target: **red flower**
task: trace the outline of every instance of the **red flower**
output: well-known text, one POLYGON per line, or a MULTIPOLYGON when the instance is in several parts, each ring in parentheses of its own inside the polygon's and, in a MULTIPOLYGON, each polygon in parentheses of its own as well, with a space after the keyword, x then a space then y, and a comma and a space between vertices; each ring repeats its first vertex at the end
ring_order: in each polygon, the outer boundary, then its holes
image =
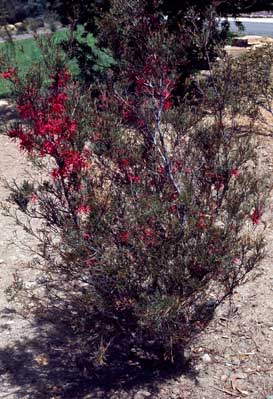
POLYGON ((181 172, 182 168, 181 161, 178 160, 174 162, 174 165, 172 169, 173 169, 173 173, 181 172))
POLYGON ((73 137, 77 130, 77 122, 73 120, 68 120, 67 125, 67 127, 66 127, 69 134, 69 138, 73 137))
POLYGON ((175 192, 171 194, 171 199, 174 200, 178 199, 179 197, 178 193, 176 192, 175 192))
POLYGON ((87 267, 91 267, 97 263, 97 259, 94 257, 90 257, 89 259, 85 260, 85 264, 87 267))
POLYGON ((121 169, 125 169, 129 167, 130 163, 128 159, 122 159, 120 162, 120 167, 121 169))
POLYGON ((58 177, 62 176, 61 172, 59 168, 54 168, 51 173, 51 177, 52 176, 54 180, 60 178, 58 177))
POLYGON ((235 257, 233 260, 233 264, 237 266, 240 265, 240 258, 239 257, 235 257))
POLYGON ((165 175, 166 174, 166 170, 165 167, 161 166, 160 165, 157 169, 158 173, 161 175, 165 175))
POLYGON ((123 116, 125 120, 125 121, 131 123, 136 121, 136 117, 135 113, 131 110, 126 110, 123 112, 123 116))
POLYGON ((59 93, 53 98, 52 103, 52 112, 55 113, 59 113, 57 114, 63 113, 64 109, 64 103, 68 98, 67 94, 63 92, 59 93))
POLYGON ((172 108, 173 106, 173 105, 172 101, 167 99, 167 100, 164 101, 163 106, 163 110, 168 110, 172 108))
POLYGON ((234 168, 229 171, 229 176, 231 176, 238 177, 240 174, 240 172, 238 168, 234 168))
POLYGON ((69 72, 66 70, 59 72, 57 79, 57 84, 58 88, 62 88, 66 86, 71 76, 69 72))
POLYGON ((170 213, 174 214, 177 213, 177 205, 171 205, 169 208, 170 213))
POLYGON ((86 165, 86 162, 82 155, 77 151, 72 151, 74 150, 68 151, 70 150, 66 151, 62 154, 63 158, 64 164, 60 169, 59 167, 59 172, 61 176, 66 177, 72 174, 80 172, 86 165))
POLYGON ((130 237, 130 233, 127 231, 123 231, 119 233, 118 238, 120 242, 124 244, 128 243, 130 237))
POLYGON ((250 216, 251 220, 252 220, 253 224, 257 225, 260 224, 262 215, 263 215, 263 211, 262 208, 255 208, 253 212, 250 216))
POLYGON ((21 149, 30 152, 34 149, 34 143, 33 139, 30 134, 23 132, 23 130, 19 128, 20 129, 13 129, 8 132, 8 136, 13 139, 19 139, 20 143, 20 145, 19 143, 21 149))
POLYGON ((83 239, 86 240, 86 241, 91 240, 92 237, 90 233, 86 232, 84 233, 83 234, 83 239))
POLYGON ((64 107, 63 104, 57 102, 53 104, 52 107, 52 112, 55 113, 59 114, 63 112, 64 111, 64 107))
POLYGON ((142 240, 146 245, 151 246, 155 245, 157 241, 156 238, 155 231, 153 229, 146 227, 143 229, 143 233, 142 240))
POLYGON ((52 155, 56 152, 56 145, 51 142, 52 141, 47 140, 43 145, 41 151, 40 149, 40 153, 42 156, 47 154, 52 155))
POLYGON ((95 134, 94 132, 93 140, 95 143, 101 141, 102 137, 101 133, 97 132, 95 134))
POLYGON ((91 212, 91 207, 89 205, 85 205, 83 204, 79 206, 78 206, 76 210, 78 214, 87 214, 91 212))
POLYGON ((199 217, 197 223, 197 227, 202 230, 206 230, 208 228, 207 219, 206 221, 206 216, 202 211, 199 215, 199 217))
POLYGON ((68 99, 68 95, 66 93, 62 92, 60 93, 58 93, 56 97, 56 102, 61 103, 62 103, 68 99))
POLYGON ((16 70, 15 68, 11 68, 6 71, 2 73, 2 77, 5 79, 10 79, 16 74, 16 70))
POLYGON ((29 100, 26 100, 28 101, 24 104, 20 104, 18 105, 18 109, 20 113, 22 118, 24 119, 29 118, 34 118, 35 116, 35 110, 33 106, 29 100))
POLYGON ((64 121, 60 118, 55 119, 53 118, 49 118, 47 122, 42 126, 40 126, 40 131, 39 133, 43 135, 44 134, 49 134, 53 137, 59 136, 64 130, 64 121))
POLYGON ((141 178, 140 176, 129 173, 128 175, 128 179, 130 183, 137 183, 137 184, 141 183, 141 178))
POLYGON ((144 120, 139 118, 137 122, 137 126, 140 128, 146 127, 145 126, 145 121, 144 120))
POLYGON ((37 196, 35 193, 32 193, 30 201, 32 201, 30 202, 34 204, 37 200, 38 197, 37 196))

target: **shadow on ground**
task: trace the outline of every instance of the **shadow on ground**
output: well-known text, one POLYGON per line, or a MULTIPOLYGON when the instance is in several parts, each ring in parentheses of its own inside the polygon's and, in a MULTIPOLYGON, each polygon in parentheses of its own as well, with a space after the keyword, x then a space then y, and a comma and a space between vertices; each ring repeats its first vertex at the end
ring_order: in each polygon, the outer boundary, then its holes
MULTIPOLYGON (((190 364, 180 360, 176 364, 156 363, 152 359, 140 357, 136 354, 126 357, 117 355, 117 360, 113 362, 111 367, 109 366, 102 369, 90 369, 88 361, 88 355, 78 350, 78 341, 80 337, 72 334, 65 325, 59 322, 51 323, 38 321, 34 329, 33 337, 17 341, 10 346, 0 350, 0 378, 3 379, 5 388, 1 388, 2 392, 11 390, 16 392, 16 398, 41 399, 85 399, 98 398, 133 399, 136 393, 145 386, 153 398, 158 392, 160 383, 185 374, 192 379, 196 378, 190 364)), ((16 318, 16 313, 8 316, 16 318)), ((58 315, 55 320, 59 320, 58 315)))

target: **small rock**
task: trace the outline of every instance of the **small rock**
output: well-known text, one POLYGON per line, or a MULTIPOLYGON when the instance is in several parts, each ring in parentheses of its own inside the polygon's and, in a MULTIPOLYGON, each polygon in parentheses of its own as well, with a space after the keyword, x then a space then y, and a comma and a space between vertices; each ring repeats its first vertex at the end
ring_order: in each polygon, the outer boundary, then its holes
POLYGON ((26 31, 26 27, 24 23, 22 22, 18 22, 13 25, 16 27, 17 31, 21 33, 22 32, 26 31))
POLYGON ((224 230, 226 226, 224 222, 220 221, 216 221, 214 224, 214 228, 215 227, 219 229, 224 230))
POLYGON ((138 391, 134 397, 134 399, 143 399, 147 397, 150 397, 151 395, 151 393, 145 390, 140 390, 142 391, 138 391))
POLYGON ((172 387, 172 392, 174 395, 178 395, 182 393, 182 390, 180 388, 176 387, 174 387, 173 389, 172 387))
POLYGON ((150 397, 151 395, 151 393, 145 390, 140 393, 145 397, 150 397))
POLYGON ((232 362, 232 364, 236 366, 240 366, 241 362, 240 359, 234 359, 232 362))
POLYGON ((25 283, 25 288, 28 289, 32 289, 37 285, 36 282, 30 281, 25 283))
POLYGON ((39 354, 34 357, 35 362, 39 365, 42 366, 47 366, 49 363, 49 357, 45 354, 39 354))
POLYGON ((229 378, 225 375, 221 375, 220 379, 222 380, 220 381, 226 382, 228 379, 229 378))
POLYGON ((189 361, 191 359, 192 353, 192 352, 190 348, 186 348, 184 351, 183 356, 185 361, 189 361))
POLYGON ((212 360, 209 354, 205 353, 202 357, 203 358, 201 358, 204 363, 211 363, 212 361, 212 360))
POLYGON ((211 298, 207 301, 206 306, 206 307, 211 309, 215 309, 217 305, 217 301, 215 299, 211 298))
POLYGON ((17 31, 17 27, 16 29, 15 25, 11 24, 9 24, 5 26, 5 28, 8 32, 13 33, 15 33, 17 31))

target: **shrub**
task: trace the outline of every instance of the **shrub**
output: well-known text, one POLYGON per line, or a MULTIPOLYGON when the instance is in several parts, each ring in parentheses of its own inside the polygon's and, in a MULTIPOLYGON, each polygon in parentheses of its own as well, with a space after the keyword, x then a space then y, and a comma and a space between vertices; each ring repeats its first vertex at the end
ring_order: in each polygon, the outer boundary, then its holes
POLYGON ((138 13, 125 28, 122 64, 117 80, 94 84, 87 89, 75 81, 59 57, 52 57, 47 66, 47 85, 35 68, 22 84, 15 70, 7 70, 2 76, 16 85, 19 121, 9 128, 8 134, 33 161, 40 170, 40 178, 22 185, 12 185, 10 200, 25 217, 16 220, 37 238, 41 267, 50 280, 56 306, 56 294, 64 301, 68 299, 73 329, 86 335, 81 344, 88 348, 92 363, 101 365, 113 355, 116 347, 124 355, 134 345, 164 347, 165 358, 173 359, 181 346, 186 345, 206 326, 217 306, 232 293, 262 258, 264 245, 261 220, 265 204, 266 181, 256 174, 255 129, 258 108, 245 81, 248 64, 225 58, 211 68, 210 78, 198 83, 199 97, 175 99, 174 93, 178 77, 176 45, 178 38, 167 32, 164 20, 154 20, 153 16, 138 13), (139 57, 133 59, 130 38, 139 36, 139 57), (32 226, 35 219, 40 223, 36 231, 32 226))

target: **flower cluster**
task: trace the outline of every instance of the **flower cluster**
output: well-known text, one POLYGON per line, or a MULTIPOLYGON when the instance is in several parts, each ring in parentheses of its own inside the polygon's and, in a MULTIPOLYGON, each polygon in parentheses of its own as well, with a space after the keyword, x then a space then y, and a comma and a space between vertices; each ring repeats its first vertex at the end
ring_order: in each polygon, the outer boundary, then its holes
MULTIPOLYGON (((56 73, 52 78, 52 83, 48 92, 42 95, 32 87, 28 87, 25 92, 18 102, 18 110, 21 118, 27 122, 29 127, 25 128, 23 125, 15 128, 11 128, 8 133, 12 139, 18 140, 21 149, 33 154, 38 154, 42 157, 49 156, 55 160, 56 167, 53 169, 52 174, 54 178, 62 177, 66 178, 76 174, 86 167, 85 153, 79 151, 74 148, 74 140, 77 130, 77 122, 69 115, 67 87, 70 77, 69 72, 65 70, 56 73)), ((11 75, 11 71, 5 74, 11 75)))

